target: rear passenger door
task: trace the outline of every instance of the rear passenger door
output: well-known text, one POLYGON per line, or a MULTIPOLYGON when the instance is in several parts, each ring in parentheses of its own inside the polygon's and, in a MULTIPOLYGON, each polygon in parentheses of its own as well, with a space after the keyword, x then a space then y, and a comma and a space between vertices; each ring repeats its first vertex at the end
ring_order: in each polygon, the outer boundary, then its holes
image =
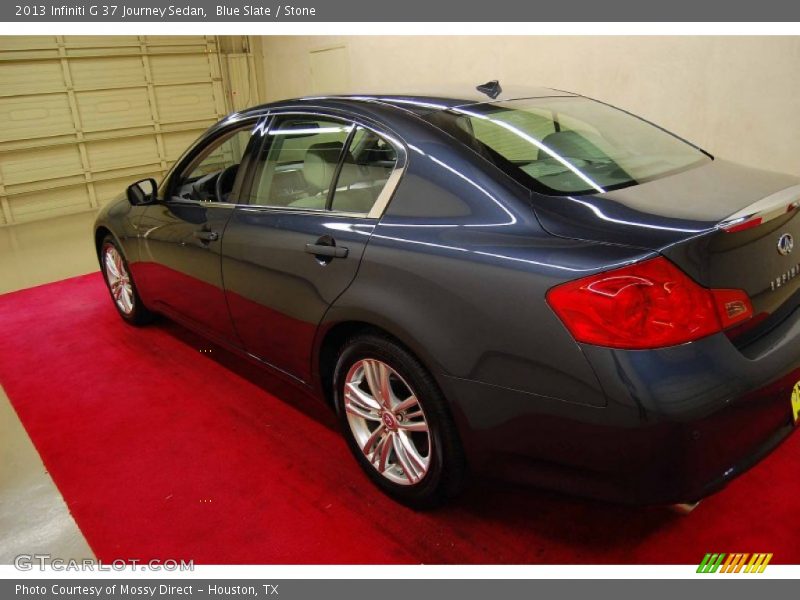
POLYGON ((406 155, 401 145, 380 130, 339 117, 305 113, 276 114, 264 132, 242 198, 248 205, 236 207, 226 229, 222 265, 226 296, 233 322, 246 350, 277 368, 305 381, 309 381, 311 350, 316 329, 326 310, 354 279, 364 248, 401 174, 406 155))

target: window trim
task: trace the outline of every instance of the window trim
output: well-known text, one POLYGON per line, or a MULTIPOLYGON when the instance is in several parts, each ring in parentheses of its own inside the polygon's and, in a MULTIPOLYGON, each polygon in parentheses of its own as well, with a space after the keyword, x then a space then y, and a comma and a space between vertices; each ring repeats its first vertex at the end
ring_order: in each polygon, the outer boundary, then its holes
POLYGON ((250 138, 245 148, 240 166, 244 173, 240 183, 240 189, 234 191, 241 192, 241 188, 247 178, 250 167, 250 158, 252 154, 252 145, 255 139, 255 131, 259 124, 269 118, 269 113, 254 115, 248 115, 232 121, 226 127, 224 124, 212 133, 202 136, 192 144, 174 164, 159 186, 158 193, 164 203, 185 204, 195 206, 233 208, 243 205, 237 202, 221 202, 213 200, 197 200, 172 196, 175 186, 175 180, 183 175, 189 167, 192 167, 210 145, 215 143, 218 139, 241 129, 248 128, 250 132, 250 138))
MULTIPOLYGON (((378 220, 382 217, 392 198, 406 170, 408 154, 405 144, 400 137, 384 127, 359 116, 333 110, 288 107, 284 109, 270 110, 265 119, 258 144, 260 152, 272 125, 277 117, 288 115, 304 116, 338 120, 353 124, 353 133, 358 126, 378 135, 392 145, 397 155, 395 165, 380 193, 373 204, 369 212, 365 213, 333 210, 328 208, 318 209, 295 207, 268 206, 250 203, 248 194, 247 201, 234 206, 250 210, 320 215, 339 217, 361 218, 378 220)), ((254 165, 248 171, 242 185, 242 189, 252 190, 256 169, 254 165)), ((341 163, 337 167, 336 178, 340 171, 341 163)), ((353 135, 348 135, 347 144, 351 141, 353 135)), ((330 204, 326 200, 326 207, 330 204)), ((332 196, 327 200, 332 201, 332 196)))

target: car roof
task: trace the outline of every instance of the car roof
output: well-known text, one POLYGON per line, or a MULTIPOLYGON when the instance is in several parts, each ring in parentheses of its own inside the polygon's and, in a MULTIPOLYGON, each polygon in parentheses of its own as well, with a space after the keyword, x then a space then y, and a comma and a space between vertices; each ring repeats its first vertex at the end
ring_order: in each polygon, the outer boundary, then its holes
POLYGON ((388 105, 419 114, 425 114, 457 107, 483 103, 502 102, 516 99, 567 96, 578 96, 570 92, 551 88, 527 86, 502 86, 502 91, 494 98, 477 90, 476 86, 463 85, 420 89, 408 89, 401 91, 386 91, 379 93, 343 93, 310 95, 259 106, 252 110, 268 108, 289 103, 323 103, 334 100, 340 107, 343 102, 356 104, 369 103, 388 105))

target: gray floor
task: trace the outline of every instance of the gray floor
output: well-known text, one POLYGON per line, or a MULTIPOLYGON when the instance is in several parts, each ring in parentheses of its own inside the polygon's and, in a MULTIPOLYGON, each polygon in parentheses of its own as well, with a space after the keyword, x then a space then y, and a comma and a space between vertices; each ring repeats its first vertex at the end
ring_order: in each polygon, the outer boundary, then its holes
MULTIPOLYGON (((93 553, 68 510, 61 495, 49 475, 2 388, 0 386, 0 564, 11 564, 18 554, 47 554, 63 560, 93 558, 93 553)), ((97 270, 91 239, 91 225, 95 215, 85 214, 37 223, 0 228, 0 294, 97 270)))

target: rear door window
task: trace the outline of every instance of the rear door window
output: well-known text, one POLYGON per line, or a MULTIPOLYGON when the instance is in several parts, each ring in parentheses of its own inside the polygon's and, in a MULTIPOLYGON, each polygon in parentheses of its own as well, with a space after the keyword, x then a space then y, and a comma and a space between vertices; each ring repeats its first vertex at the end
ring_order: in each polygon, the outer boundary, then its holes
POLYGON ((290 116, 292 117, 278 117, 267 132, 250 198, 250 203, 264 206, 324 210, 345 148, 354 125, 343 121, 290 116))
POLYGON ((249 200, 250 204, 270 207, 334 212, 367 215, 377 201, 397 163, 397 152, 392 144, 370 129, 345 121, 312 116, 291 116, 278 116, 265 135, 264 145, 259 155, 249 200))

